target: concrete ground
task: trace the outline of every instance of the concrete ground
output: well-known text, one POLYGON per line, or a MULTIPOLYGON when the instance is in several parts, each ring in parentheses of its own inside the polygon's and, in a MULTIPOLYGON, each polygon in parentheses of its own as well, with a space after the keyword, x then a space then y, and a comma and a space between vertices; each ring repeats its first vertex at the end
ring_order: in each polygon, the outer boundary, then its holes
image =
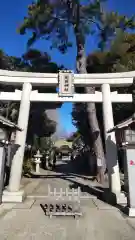
MULTIPOLYGON (((89 177, 80 175, 73 173, 68 174, 66 171, 68 164, 62 164, 61 172, 56 169, 56 172, 42 171, 41 178, 27 179, 23 178, 22 182, 25 186, 25 190, 27 194, 27 198, 23 203, 13 204, 4 204, 0 205, 0 240, 19 240, 23 239, 30 240, 43 240, 41 239, 50 240, 89 240, 87 239, 96 240, 135 240, 135 219, 130 219, 123 214, 118 208, 109 205, 98 199, 94 194, 91 189, 95 188, 95 183, 89 180, 89 177), (56 187, 58 191, 60 187, 64 188, 69 187, 69 189, 73 187, 81 186, 83 198, 81 201, 81 207, 83 216, 76 219, 72 217, 52 217, 51 219, 45 215, 39 204, 46 202, 47 188, 48 184, 50 184, 52 188, 56 187), (49 178, 45 177, 49 174, 49 178)), ((97 189, 101 189, 99 185, 97 189)))

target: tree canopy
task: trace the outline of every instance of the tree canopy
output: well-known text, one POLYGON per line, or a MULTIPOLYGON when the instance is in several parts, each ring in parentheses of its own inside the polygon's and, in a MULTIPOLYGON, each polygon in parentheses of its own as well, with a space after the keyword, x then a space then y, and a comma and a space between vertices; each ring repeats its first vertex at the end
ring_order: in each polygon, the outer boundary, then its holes
MULTIPOLYGON (((120 32, 112 43, 110 49, 110 50, 102 52, 98 51, 89 55, 87 59, 87 69, 89 73, 93 73, 118 72, 131 71, 135 70, 135 34, 132 33, 132 34, 120 32)), ((133 110, 133 105, 128 103, 121 103, 119 104, 113 104, 113 109, 115 124, 119 123, 118 122, 123 120, 128 117, 133 113, 134 109, 133 110)), ((131 86, 127 88, 115 88, 111 90, 116 90, 120 93, 132 93, 132 86, 131 86)))
POLYGON ((72 30, 73 28, 75 33, 76 28, 79 24, 79 33, 84 39, 87 35, 97 33, 99 38, 99 47, 102 48, 108 46, 110 42, 116 33, 116 29, 121 29, 124 31, 128 29, 134 29, 135 25, 134 16, 128 17, 121 15, 116 12, 110 12, 105 10, 104 6, 107 0, 97 0, 91 1, 87 0, 83 1, 79 0, 38 0, 28 6, 28 13, 23 22, 18 29, 19 33, 24 35, 28 29, 32 34, 28 41, 28 47, 32 45, 36 41, 40 39, 52 40, 51 48, 55 47, 59 49, 63 53, 69 49, 67 48, 72 46, 71 28, 72 30))
MULTIPOLYGON (((6 54, 1 50, 0 51, 0 69, 2 69, 14 71, 14 70, 18 71, 39 72, 52 72, 56 73, 60 69, 64 67, 62 66, 58 66, 56 63, 52 62, 50 56, 45 52, 43 52, 43 53, 38 50, 34 49, 30 49, 20 58, 12 56, 9 56, 6 54)), ((32 103, 31 106, 29 121, 28 131, 27 138, 27 142, 32 143, 34 140, 34 135, 35 135, 41 138, 42 137, 48 137, 52 135, 56 130, 56 122, 48 118, 48 117, 45 111, 47 107, 45 103, 41 103, 39 108, 39 103, 32 103)), ((11 102, 6 103, 2 102, 0 104, 0 114, 8 118, 13 122, 17 122, 19 110, 19 103, 11 102)), ((53 104, 48 105, 48 108, 56 108, 60 106, 60 104, 55 103, 53 104)), ((56 88, 48 89, 43 89, 44 92, 50 91, 52 92, 56 92, 56 88)), ((5 86, 1 85, 1 91, 4 90, 6 91, 5 86)), ((12 86, 8 86, 8 91, 11 91, 13 87, 12 86)))
POLYGON ((0 50, 0 69, 2 69, 14 71, 22 71, 33 72, 50 73, 48 72, 56 73, 61 69, 65 67, 61 66, 58 66, 56 63, 52 62, 50 57, 47 52, 42 52, 36 49, 30 48, 26 53, 21 56, 23 57, 9 56, 1 49, 0 50))
POLYGON ((135 34, 123 33, 125 32, 120 31, 119 33, 114 40, 113 40, 109 49, 102 52, 101 51, 97 51, 89 54, 87 58, 87 71, 90 73, 95 73, 95 72, 99 73, 103 73, 108 72, 106 73, 116 72, 131 71, 135 69, 135 34))

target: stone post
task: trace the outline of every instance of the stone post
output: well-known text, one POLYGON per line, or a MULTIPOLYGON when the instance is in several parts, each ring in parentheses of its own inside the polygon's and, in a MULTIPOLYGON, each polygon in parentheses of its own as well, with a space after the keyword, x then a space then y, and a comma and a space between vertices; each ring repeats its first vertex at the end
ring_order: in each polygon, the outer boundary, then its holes
POLYGON ((110 133, 106 133, 109 132, 107 131, 114 127, 113 113, 112 106, 111 98, 110 85, 108 84, 103 84, 102 87, 102 96, 103 114, 104 129, 105 135, 106 154, 106 158, 108 171, 109 184, 110 192, 116 197, 116 201, 118 202, 122 200, 120 198, 121 194, 121 190, 120 177, 118 161, 117 148, 116 144, 115 133, 114 132, 110 133))
POLYGON ((12 163, 10 176, 8 189, 4 192, 3 197, 3 201, 8 202, 21 202, 23 199, 23 192, 18 190, 20 190, 20 184, 22 173, 22 168, 24 155, 26 138, 27 134, 27 130, 29 117, 30 105, 30 96, 32 88, 32 85, 29 83, 24 83, 23 86, 21 99, 20 106, 18 122, 18 126, 23 130, 21 131, 17 131, 16 133, 16 137, 15 144, 19 145, 20 146, 16 152, 13 158, 12 163))
POLYGON ((42 154, 41 156, 39 149, 36 154, 35 156, 34 154, 34 161, 36 165, 36 172, 34 173, 39 174, 40 174, 40 166, 41 160, 42 154))

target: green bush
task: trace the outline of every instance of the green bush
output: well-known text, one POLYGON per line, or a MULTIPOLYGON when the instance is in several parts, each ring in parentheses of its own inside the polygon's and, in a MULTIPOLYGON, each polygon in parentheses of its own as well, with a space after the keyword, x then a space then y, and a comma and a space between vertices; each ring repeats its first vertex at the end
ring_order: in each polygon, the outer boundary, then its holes
POLYGON ((25 156, 23 163, 23 175, 30 173, 33 169, 33 163, 31 159, 32 158, 26 158, 25 156))

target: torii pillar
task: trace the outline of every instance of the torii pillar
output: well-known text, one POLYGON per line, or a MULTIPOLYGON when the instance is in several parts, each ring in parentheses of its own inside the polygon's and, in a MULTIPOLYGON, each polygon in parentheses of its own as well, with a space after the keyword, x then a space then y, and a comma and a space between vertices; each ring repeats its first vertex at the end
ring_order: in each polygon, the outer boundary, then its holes
POLYGON ((118 158, 116 142, 115 134, 114 132, 110 133, 108 133, 109 130, 114 127, 114 123, 112 106, 111 97, 110 85, 108 84, 103 84, 101 88, 102 88, 102 96, 103 114, 104 128, 105 136, 106 156, 106 161, 108 172, 109 188, 111 195, 110 193, 110 197, 116 201, 118 203, 125 203, 126 200, 124 194, 121 193, 121 189, 120 176, 119 169, 118 158))
POLYGON ((20 191, 20 185, 22 174, 23 159, 24 157, 25 145, 27 133, 28 122, 29 118, 30 104, 30 96, 32 88, 32 87, 31 83, 24 83, 23 86, 19 112, 18 125, 22 130, 21 132, 17 131, 16 133, 16 137, 15 144, 17 144, 20 146, 16 152, 13 158, 12 163, 10 177, 9 181, 9 185, 5 191, 3 192, 3 196, 2 201, 5 202, 21 202, 23 201, 24 193, 21 189, 20 191))

